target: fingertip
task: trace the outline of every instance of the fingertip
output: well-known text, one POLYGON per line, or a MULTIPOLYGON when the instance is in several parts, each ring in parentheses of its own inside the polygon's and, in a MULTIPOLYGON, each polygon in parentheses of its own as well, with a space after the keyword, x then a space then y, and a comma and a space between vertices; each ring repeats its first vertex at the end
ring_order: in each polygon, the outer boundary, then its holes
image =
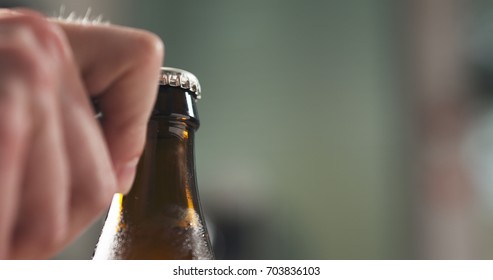
POLYGON ((116 167, 116 173, 118 184, 118 192, 121 193, 125 194, 129 192, 133 184, 135 178, 137 166, 139 161, 139 158, 137 157, 117 166, 116 167))

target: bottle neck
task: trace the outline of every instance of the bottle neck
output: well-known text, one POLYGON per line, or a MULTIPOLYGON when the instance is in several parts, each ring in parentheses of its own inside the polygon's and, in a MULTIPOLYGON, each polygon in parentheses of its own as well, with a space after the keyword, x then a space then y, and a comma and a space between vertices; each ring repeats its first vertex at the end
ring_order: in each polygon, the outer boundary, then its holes
POLYGON ((148 125, 147 139, 143 155, 139 163, 134 185, 130 193, 125 198, 127 212, 144 217, 155 214, 186 218, 191 224, 195 218, 191 216, 201 215, 196 184, 194 153, 194 140, 195 132, 199 126, 199 121, 195 101, 191 94, 183 89, 167 86, 161 86, 159 91, 154 110, 148 125))
POLYGON ((154 109, 151 116, 151 121, 156 121, 160 120, 172 122, 187 122, 185 123, 196 131, 200 125, 197 108, 196 107, 196 101, 193 93, 183 89, 169 86, 162 86, 159 87, 159 91, 154 109))
MULTIPOLYGON (((196 186, 194 155, 194 129, 186 122, 161 118, 154 118, 149 121, 147 141, 144 152, 139 164, 134 186, 131 191, 125 198, 125 210, 134 215, 145 217, 158 214, 173 217, 181 217, 189 212, 200 214, 200 210, 196 186)), ((132 217, 133 220, 141 217, 132 217)))

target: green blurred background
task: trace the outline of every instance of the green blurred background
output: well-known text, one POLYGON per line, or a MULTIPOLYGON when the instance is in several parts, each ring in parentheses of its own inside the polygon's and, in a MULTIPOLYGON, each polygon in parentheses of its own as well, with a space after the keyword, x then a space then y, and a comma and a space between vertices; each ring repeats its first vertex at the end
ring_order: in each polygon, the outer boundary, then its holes
MULTIPOLYGON (((213 236, 218 258, 235 259, 398 259, 421 258, 490 258, 493 239, 485 237, 491 232, 489 202, 476 187, 471 187, 479 210, 474 212, 473 233, 466 236, 475 242, 458 253, 426 255, 420 247, 427 245, 419 233, 422 228, 419 197, 420 189, 417 185, 415 155, 419 149, 414 122, 417 112, 413 109, 412 80, 408 78, 410 61, 407 28, 410 16, 405 1, 370 1, 346 0, 324 1, 264 0, 237 1, 217 0, 200 1, 114 0, 99 1, 61 0, 30 1, 24 0, 9 3, 28 5, 49 15, 58 15, 63 4, 65 17, 71 10, 83 17, 90 6, 93 18, 100 14, 112 23, 147 29, 162 37, 166 46, 165 65, 186 69, 196 74, 202 84, 203 98, 198 104, 202 125, 197 135, 196 162, 201 199, 213 236)), ((57 257, 63 259, 90 259, 103 222, 102 218, 73 245, 57 257)), ((470 1, 478 4, 471 5, 466 23, 473 32, 488 24, 493 6, 489 1, 470 1)), ((488 174, 489 160, 480 164, 488 174)), ((438 234, 447 233, 447 224, 438 234)))

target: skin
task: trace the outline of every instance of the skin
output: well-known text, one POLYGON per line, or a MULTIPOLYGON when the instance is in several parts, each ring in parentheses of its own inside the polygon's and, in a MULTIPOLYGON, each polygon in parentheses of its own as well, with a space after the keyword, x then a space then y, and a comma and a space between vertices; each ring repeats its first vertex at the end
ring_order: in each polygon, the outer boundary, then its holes
POLYGON ((164 47, 162 41, 155 35, 146 31, 111 25, 85 25, 48 19, 32 11, 24 10, 0 10, 0 259, 43 259, 50 258, 70 243, 107 209, 115 192, 128 193, 134 178, 136 165, 144 146, 146 126, 156 96, 160 67, 163 61, 164 47), (100 123, 95 118, 89 99, 98 97, 104 117, 100 123))

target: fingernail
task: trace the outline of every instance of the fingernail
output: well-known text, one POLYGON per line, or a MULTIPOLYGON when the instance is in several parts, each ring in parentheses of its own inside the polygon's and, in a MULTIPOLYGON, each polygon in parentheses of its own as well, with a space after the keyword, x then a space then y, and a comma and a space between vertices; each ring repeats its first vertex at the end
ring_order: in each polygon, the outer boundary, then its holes
POLYGON ((130 189, 133 183, 135 176, 136 170, 139 160, 139 158, 134 158, 126 163, 119 166, 117 170, 117 175, 118 181, 119 191, 123 193, 127 193, 130 189))

